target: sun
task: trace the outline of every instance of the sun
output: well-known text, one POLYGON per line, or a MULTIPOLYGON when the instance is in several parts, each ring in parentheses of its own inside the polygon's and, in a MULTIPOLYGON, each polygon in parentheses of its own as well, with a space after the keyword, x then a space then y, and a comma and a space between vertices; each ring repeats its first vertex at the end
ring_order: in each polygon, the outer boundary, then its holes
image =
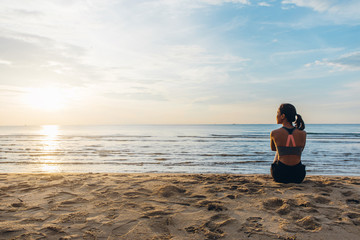
POLYGON ((33 89, 28 89, 25 99, 26 104, 27 104, 34 108, 42 110, 51 111, 63 109, 66 106, 67 102, 67 95, 63 90, 55 88, 31 88, 33 89))

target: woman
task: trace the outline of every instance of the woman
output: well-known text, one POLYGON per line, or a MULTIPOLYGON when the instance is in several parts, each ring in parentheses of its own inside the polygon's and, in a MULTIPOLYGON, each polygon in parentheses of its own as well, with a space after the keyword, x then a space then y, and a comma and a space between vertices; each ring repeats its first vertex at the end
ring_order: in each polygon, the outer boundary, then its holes
POLYGON ((305 167, 301 162, 301 154, 305 146, 306 140, 306 132, 304 131, 305 125, 300 115, 296 113, 296 108, 292 105, 287 103, 285 104, 281 104, 277 112, 277 124, 282 124, 283 127, 272 131, 270 136, 271 138, 271 149, 276 152, 275 158, 273 163, 271 166, 271 174, 276 182, 287 183, 301 183, 306 176, 305 167), (295 127, 293 126, 293 122, 295 123, 295 127))

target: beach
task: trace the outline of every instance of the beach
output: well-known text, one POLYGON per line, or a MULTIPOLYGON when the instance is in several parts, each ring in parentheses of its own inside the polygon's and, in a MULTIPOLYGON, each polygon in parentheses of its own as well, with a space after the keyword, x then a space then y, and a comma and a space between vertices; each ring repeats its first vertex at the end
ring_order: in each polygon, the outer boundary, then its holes
POLYGON ((275 183, 269 175, 261 174, 247 175, 225 174, 160 174, 72 173, 52 173, 46 174, 13 173, 0 175, 0 239, 343 239, 358 239, 360 235, 360 177, 307 176, 302 184, 285 184, 275 183))

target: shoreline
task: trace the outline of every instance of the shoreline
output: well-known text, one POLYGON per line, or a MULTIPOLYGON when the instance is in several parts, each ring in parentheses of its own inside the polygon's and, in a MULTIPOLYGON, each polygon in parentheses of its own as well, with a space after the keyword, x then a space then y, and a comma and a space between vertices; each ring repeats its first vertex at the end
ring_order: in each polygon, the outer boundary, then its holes
MULTIPOLYGON (((25 175, 30 174, 34 175, 59 174, 67 175, 69 174, 80 175, 85 174, 83 175, 90 174, 98 174, 105 175, 103 174, 114 175, 124 175, 122 174, 129 175, 223 175, 246 176, 271 176, 270 171, 270 167, 269 169, 269 173, 243 173, 245 174, 239 173, 219 173, 213 172, 197 173, 175 172, 50 172, 52 171, 46 172, 0 172, 0 176, 3 175, 14 174, 25 175)), ((341 178, 359 178, 360 180, 360 174, 358 175, 340 175, 322 174, 324 175, 318 174, 312 174, 307 171, 305 179, 309 177, 318 177, 341 178)))
POLYGON ((360 176, 350 176, 307 175, 304 182, 300 184, 285 184, 275 183, 269 174, 222 174, 206 173, 202 174, 166 173, 0 173, 0 239, 114 239, 298 239, 356 239, 360 234, 360 176))

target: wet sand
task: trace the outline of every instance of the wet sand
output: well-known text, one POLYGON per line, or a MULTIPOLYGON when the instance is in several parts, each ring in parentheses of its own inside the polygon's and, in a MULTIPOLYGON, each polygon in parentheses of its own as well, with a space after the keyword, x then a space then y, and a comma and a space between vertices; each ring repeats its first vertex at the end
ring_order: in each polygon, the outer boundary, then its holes
POLYGON ((281 184, 273 182, 269 175, 198 174, 93 174, 0 174, 0 239, 155 239, 306 239, 360 239, 360 177, 338 177, 308 176, 302 184, 281 184))

